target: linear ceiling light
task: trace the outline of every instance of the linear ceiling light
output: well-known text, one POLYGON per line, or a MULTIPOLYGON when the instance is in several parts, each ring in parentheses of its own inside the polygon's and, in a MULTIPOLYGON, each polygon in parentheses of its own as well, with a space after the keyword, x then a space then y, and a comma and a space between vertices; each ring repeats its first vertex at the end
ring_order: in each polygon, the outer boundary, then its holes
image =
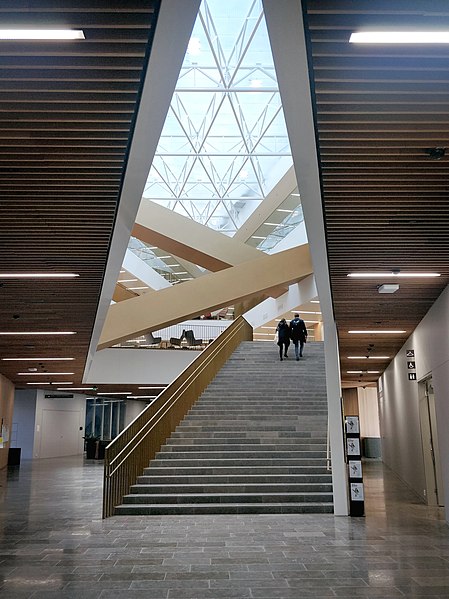
POLYGON ((352 371, 346 371, 348 375, 349 374, 361 374, 364 372, 361 370, 354 370, 352 371))
MULTIPOLYGON (((67 391, 81 391, 96 390, 96 388, 95 387, 83 388, 78 388, 72 387, 67 391)), ((65 388, 57 388, 57 390, 68 390, 65 388)), ((60 382, 56 384, 67 384, 65 383, 60 382)))
POLYGON ((449 32, 445 31, 364 31, 352 33, 349 40, 352 43, 383 44, 445 44, 449 43, 449 32))
POLYGON ((20 372, 16 373, 19 375, 32 376, 44 376, 63 375, 72 375, 75 373, 73 372, 20 372))
POLYGON ((348 333, 353 334, 402 334, 408 332, 405 330, 382 330, 378 329, 380 330, 349 330, 348 333))
POLYGON ((154 399, 158 396, 154 395, 129 395, 128 394, 127 399, 154 399))
POLYGON ((3 361, 57 361, 61 361, 74 360, 74 358, 70 357, 63 357, 59 358, 51 357, 31 357, 29 358, 19 357, 17 358, 2 358, 3 361))
POLYGON ((70 278, 79 277, 79 274, 73 273, 0 273, 0 278, 8 278, 12 279, 27 278, 70 278))
POLYGON ((389 356, 377 356, 371 355, 373 356, 347 356, 347 359, 376 359, 381 360, 386 359, 390 359, 389 356))
POLYGON ((427 273, 405 272, 393 272, 372 272, 350 273, 346 276, 353 278, 418 278, 428 278, 437 277, 441 276, 440 273, 433 273, 431 272, 427 273))
POLYGON ((76 334, 76 332, 72 331, 31 331, 9 332, 4 332, 0 331, 0 335, 69 335, 76 334))
POLYGON ((131 392, 127 392, 129 391, 125 392, 98 392, 97 395, 127 395, 131 394, 131 392))
POLYGON ((59 29, 0 29, 0 40, 62 40, 85 39, 84 32, 81 30, 59 29))
POLYGON ((47 381, 40 381, 38 382, 28 382, 25 384, 30 385, 51 385, 51 382, 47 381))

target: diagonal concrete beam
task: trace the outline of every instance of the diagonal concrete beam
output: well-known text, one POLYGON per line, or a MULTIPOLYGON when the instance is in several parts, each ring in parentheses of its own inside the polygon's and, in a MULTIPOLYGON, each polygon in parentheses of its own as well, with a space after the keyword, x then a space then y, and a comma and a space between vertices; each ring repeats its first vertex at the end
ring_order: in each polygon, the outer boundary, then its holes
POLYGON ((138 294, 134 293, 134 292, 127 289, 127 288, 120 284, 116 284, 116 286, 112 298, 114 302, 119 302, 138 297, 138 294))
POLYGON ((289 285, 311 274, 312 268, 308 246, 304 245, 271 255, 259 254, 258 258, 218 272, 209 274, 197 279, 123 302, 111 306, 109 310, 99 343, 98 349, 103 349, 135 336, 142 335, 149 331, 157 330, 203 313, 264 293, 280 285, 289 285))
POLYGON ((140 240, 155 246, 214 272, 260 257, 260 251, 243 243, 176 213, 153 202, 142 200, 132 234, 132 235, 140 240))

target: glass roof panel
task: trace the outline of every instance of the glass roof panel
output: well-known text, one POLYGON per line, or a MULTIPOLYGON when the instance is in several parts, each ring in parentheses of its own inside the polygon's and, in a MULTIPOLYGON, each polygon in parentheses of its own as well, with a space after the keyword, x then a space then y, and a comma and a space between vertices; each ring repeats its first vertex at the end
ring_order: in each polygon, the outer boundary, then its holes
POLYGON ((292 164, 289 144, 261 0, 203 0, 193 31, 143 196, 210 227, 232 236, 276 185, 292 164))

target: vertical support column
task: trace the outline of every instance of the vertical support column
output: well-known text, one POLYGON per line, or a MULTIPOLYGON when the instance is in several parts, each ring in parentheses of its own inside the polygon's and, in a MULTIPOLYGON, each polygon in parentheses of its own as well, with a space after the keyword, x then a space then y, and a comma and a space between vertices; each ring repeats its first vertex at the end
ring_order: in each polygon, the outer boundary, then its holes
POLYGON ((334 514, 339 515, 348 515, 348 499, 347 470, 345 461, 343 439, 343 426, 338 345, 331 295, 321 191, 317 144, 316 139, 305 32, 301 0, 263 0, 264 10, 282 102, 302 205, 317 289, 323 315, 326 371, 334 500, 334 514))

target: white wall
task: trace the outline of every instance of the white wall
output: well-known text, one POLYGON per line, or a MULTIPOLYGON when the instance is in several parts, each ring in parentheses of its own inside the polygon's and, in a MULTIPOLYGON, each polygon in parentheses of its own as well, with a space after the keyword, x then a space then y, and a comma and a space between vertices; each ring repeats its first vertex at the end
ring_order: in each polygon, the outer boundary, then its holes
MULTIPOLYGON (((449 496, 449 286, 443 292, 412 334, 382 376, 379 395, 379 403, 382 443, 382 453, 384 462, 398 474, 418 495, 424 499, 425 480, 418 406, 418 382, 408 380, 406 350, 415 349, 416 372, 418 381, 432 374, 434 387, 439 447, 445 498, 449 496)), ((449 522, 449 506, 446 506, 446 518, 449 522)))
POLYGON ((112 348, 96 352, 87 378, 83 383, 101 384, 99 383, 120 384, 170 384, 200 353, 195 350, 174 350, 128 349, 112 348))
POLYGON ((367 387, 363 388, 357 388, 360 422, 360 429, 361 437, 380 438, 380 433, 378 403, 377 389, 367 387))
POLYGON ((125 419, 124 423, 124 427, 128 426, 148 405, 146 402, 134 400, 127 400, 126 403, 125 419))
POLYGON ((37 390, 36 405, 35 428, 33 458, 46 458, 73 455, 82 455, 84 450, 84 441, 85 413, 86 403, 84 395, 75 394, 73 398, 67 399, 51 399, 45 398, 45 394, 52 394, 47 390, 37 390))

